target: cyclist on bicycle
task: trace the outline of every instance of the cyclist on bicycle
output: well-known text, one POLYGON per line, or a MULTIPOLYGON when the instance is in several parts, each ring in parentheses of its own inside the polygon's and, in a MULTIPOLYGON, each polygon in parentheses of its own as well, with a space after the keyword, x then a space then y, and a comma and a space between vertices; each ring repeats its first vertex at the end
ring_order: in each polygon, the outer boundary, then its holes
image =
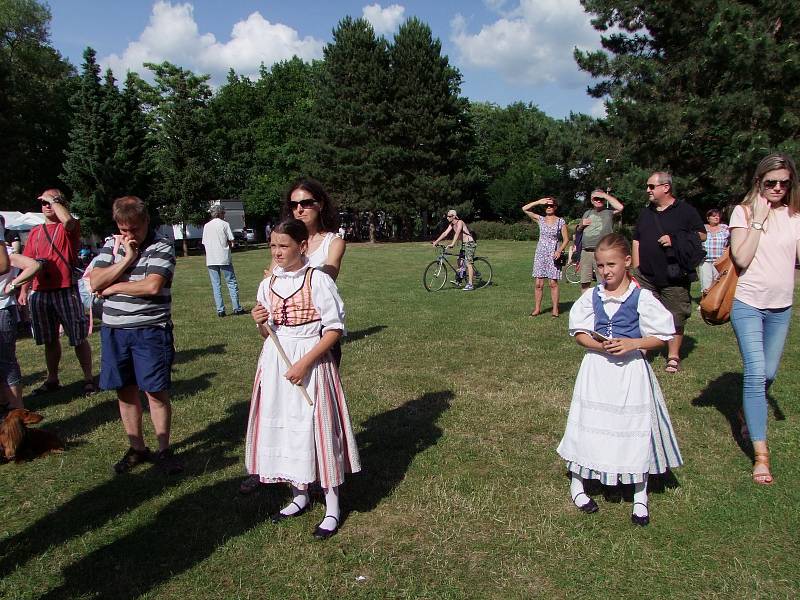
POLYGON ((459 218, 455 210, 452 209, 447 212, 446 218, 448 222, 448 226, 436 240, 431 243, 435 246, 453 231, 453 240, 447 247, 452 249, 457 241, 461 240, 461 249, 464 254, 467 270, 467 284, 462 291, 470 291, 474 289, 473 285, 474 269, 473 262, 477 245, 475 238, 464 221, 459 218))

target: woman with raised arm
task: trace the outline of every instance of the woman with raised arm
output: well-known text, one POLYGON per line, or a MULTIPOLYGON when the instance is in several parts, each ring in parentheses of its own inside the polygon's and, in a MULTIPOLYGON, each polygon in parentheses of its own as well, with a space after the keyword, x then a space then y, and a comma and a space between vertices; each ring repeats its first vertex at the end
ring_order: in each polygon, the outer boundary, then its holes
POLYGON ((561 266, 556 263, 569 241, 569 234, 565 221, 557 215, 558 203, 554 197, 547 197, 528 203, 521 208, 523 212, 539 225, 539 238, 533 262, 532 276, 536 279, 534 293, 535 307, 529 316, 536 316, 540 314, 545 280, 549 281, 553 317, 559 317, 559 291, 558 282, 561 276, 561 266), (544 205, 545 213, 544 217, 532 211, 535 206, 544 205))
POLYGON ((793 299, 796 261, 800 258, 800 193, 796 165, 788 155, 771 153, 758 164, 750 190, 740 205, 735 208, 730 220, 732 259, 740 271, 731 314, 731 321, 742 357, 744 371, 743 394, 744 423, 741 431, 751 439, 754 453, 753 482, 769 486, 774 480, 770 468, 767 440, 767 406, 766 393, 775 378, 790 324, 793 299))

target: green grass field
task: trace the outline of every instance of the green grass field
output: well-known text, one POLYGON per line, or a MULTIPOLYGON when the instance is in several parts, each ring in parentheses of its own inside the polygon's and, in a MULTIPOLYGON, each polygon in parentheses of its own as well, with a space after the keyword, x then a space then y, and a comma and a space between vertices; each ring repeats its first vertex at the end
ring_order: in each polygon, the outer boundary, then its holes
MULTIPOLYGON (((631 526, 628 490, 598 492, 599 513, 587 516, 572 508, 564 465, 556 454, 582 352, 567 334, 567 316, 528 318, 532 305, 531 242, 481 242, 478 251, 494 264, 494 285, 470 294, 449 287, 432 294, 423 289, 420 274, 434 255, 429 244, 353 245, 348 249, 339 283, 346 305, 350 335, 344 345, 342 375, 365 469, 350 479, 342 492, 346 518, 339 535, 321 544, 310 533, 325 512, 323 503, 301 518, 272 526, 267 517, 286 501, 287 489, 274 485, 246 498, 236 493, 243 474, 243 440, 254 371, 261 341, 249 316, 217 319, 202 256, 179 259, 173 291, 177 358, 174 370, 174 446, 186 462, 186 474, 168 479, 150 466, 116 477, 110 467, 127 448, 112 392, 79 398, 80 377, 75 354, 64 352, 62 382, 68 387, 54 395, 27 399, 27 406, 46 415, 42 425, 66 438, 68 451, 23 464, 0 465, 0 598, 474 598, 795 598, 800 592, 797 493, 800 470, 800 377, 794 368, 800 358, 800 328, 793 326, 772 397, 769 431, 775 486, 751 484, 749 458, 733 437, 731 423, 740 398, 741 364, 731 326, 709 327, 695 314, 688 324, 683 373, 665 375, 663 356, 654 359, 686 465, 669 477, 652 482, 650 500, 652 523, 647 529, 631 526)), ((251 307, 268 251, 256 249, 237 253, 234 260, 246 307, 251 307)), ((28 390, 44 379, 43 351, 26 338, 17 345, 28 390)), ((579 287, 562 282, 562 312, 576 299, 579 287)), ((99 365, 98 335, 92 335, 95 365, 99 365)))

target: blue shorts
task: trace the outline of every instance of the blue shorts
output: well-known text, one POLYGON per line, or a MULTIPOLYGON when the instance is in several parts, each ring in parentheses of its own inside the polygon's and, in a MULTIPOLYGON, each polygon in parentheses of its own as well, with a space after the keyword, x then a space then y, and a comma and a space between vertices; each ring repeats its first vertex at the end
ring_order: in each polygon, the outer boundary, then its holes
POLYGON ((101 366, 99 382, 100 388, 104 390, 117 390, 135 384, 141 391, 153 393, 169 390, 171 385, 171 369, 175 355, 173 334, 171 324, 131 329, 102 327, 101 332, 101 366))

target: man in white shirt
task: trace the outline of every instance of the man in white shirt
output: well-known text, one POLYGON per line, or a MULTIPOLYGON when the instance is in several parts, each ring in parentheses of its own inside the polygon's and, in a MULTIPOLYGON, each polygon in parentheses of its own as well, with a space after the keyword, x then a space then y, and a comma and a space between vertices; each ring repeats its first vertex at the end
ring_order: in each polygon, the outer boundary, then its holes
POLYGON ((225 210, 221 205, 215 204, 209 211, 212 218, 203 228, 202 242, 206 253, 206 262, 212 286, 218 316, 223 318, 226 314, 221 289, 221 274, 225 278, 231 301, 234 315, 241 315, 246 313, 239 303, 239 291, 238 284, 231 260, 231 248, 234 238, 229 224, 224 220, 225 210))

